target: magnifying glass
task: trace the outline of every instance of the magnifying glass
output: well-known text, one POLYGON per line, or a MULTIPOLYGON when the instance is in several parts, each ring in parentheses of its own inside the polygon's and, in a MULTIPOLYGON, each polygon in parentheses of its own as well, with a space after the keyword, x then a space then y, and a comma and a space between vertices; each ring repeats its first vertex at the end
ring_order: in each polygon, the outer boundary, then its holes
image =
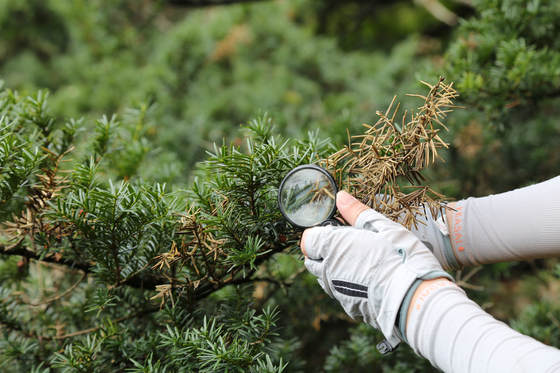
POLYGON ((281 184, 278 193, 278 201, 280 209, 284 217, 293 225, 303 229, 321 225, 330 225, 339 226, 344 225, 338 220, 333 218, 336 211, 336 196, 338 189, 334 178, 324 169, 315 165, 302 165, 293 169, 286 175, 281 184))

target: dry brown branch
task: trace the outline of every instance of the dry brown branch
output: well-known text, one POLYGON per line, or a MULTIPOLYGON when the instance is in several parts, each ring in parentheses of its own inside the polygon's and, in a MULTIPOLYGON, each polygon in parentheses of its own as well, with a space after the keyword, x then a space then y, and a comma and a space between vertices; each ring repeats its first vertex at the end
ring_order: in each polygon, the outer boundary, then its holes
POLYGON ((427 186, 419 185, 426 180, 420 172, 441 157, 437 150, 448 146, 439 135, 441 128, 447 130, 442 121, 450 110, 455 107, 452 100, 458 96, 452 85, 443 83, 444 78, 440 77, 439 82, 433 86, 422 81, 430 90, 426 96, 410 95, 424 99, 424 105, 408 120, 406 111, 400 124, 395 120, 399 106, 394 99, 385 113, 376 112, 380 118, 374 126, 364 125, 367 129, 363 135, 352 136, 347 146, 319 163, 333 174, 341 189, 345 189, 363 202, 391 219, 400 223, 409 228, 417 223, 416 216, 425 214, 426 208, 435 216, 445 208, 443 202, 444 197, 427 186))
MULTIPOLYGON (((102 326, 94 327, 78 331, 71 333, 53 336, 44 336, 38 335, 33 332, 28 331, 24 329, 19 325, 14 324, 9 322, 2 321, 0 323, 9 329, 18 331, 27 337, 32 338, 43 340, 62 340, 94 332, 102 328, 102 326)), ((145 316, 146 315, 159 311, 159 308, 152 308, 112 320, 110 321, 115 324, 132 318, 145 316)))
MULTIPOLYGON (((191 278, 186 278, 186 284, 177 284, 176 287, 183 288, 191 288, 196 289, 204 279, 212 283, 224 282, 219 275, 215 273, 217 264, 220 257, 224 255, 223 250, 223 246, 226 240, 218 240, 213 237, 212 233, 203 226, 199 221, 199 216, 200 210, 195 210, 193 206, 185 215, 181 217, 181 223, 176 234, 183 237, 182 241, 179 245, 174 242, 168 252, 158 255, 155 259, 157 260, 156 264, 152 266, 152 269, 171 269, 173 265, 178 265, 179 269, 188 263, 196 275, 191 278)), ((159 292, 154 298, 160 297, 164 298, 170 294, 173 288, 166 285, 162 285, 157 288, 159 292)))
POLYGON ((485 289, 485 287, 484 286, 474 285, 467 283, 463 283, 459 286, 465 288, 466 288, 477 291, 484 291, 485 289))

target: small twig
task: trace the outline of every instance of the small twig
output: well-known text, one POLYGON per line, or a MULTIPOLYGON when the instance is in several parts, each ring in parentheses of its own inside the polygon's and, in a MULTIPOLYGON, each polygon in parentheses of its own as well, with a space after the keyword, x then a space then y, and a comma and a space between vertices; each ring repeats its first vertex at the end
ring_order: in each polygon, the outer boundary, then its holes
POLYGON ((479 266, 474 268, 465 276, 465 278, 461 281, 465 282, 468 281, 471 277, 483 268, 483 266, 479 266))
POLYGON ((87 274, 88 273, 84 272, 79 280, 69 288, 63 293, 59 295, 41 302, 37 303, 30 303, 23 301, 22 302, 29 305, 33 307, 36 307, 45 304, 47 304, 60 299, 68 294, 74 290, 84 279, 87 275, 87 274))
POLYGON ((461 275, 462 271, 457 271, 457 278, 456 285, 462 287, 467 288, 472 290, 481 291, 485 289, 484 286, 481 286, 469 284, 467 282, 471 277, 483 268, 483 266, 479 266, 479 267, 474 268, 466 275, 464 279, 461 280, 461 275))
POLYGON ((546 315, 559 330, 560 330, 560 321, 551 313, 553 312, 548 312, 546 315))
POLYGON ((466 283, 460 284, 462 285, 457 284, 458 286, 466 288, 477 291, 482 291, 486 288, 483 286, 479 286, 466 283))
POLYGON ((286 277, 285 283, 287 284, 291 284, 295 278, 305 271, 307 267, 303 266, 300 268, 295 272, 287 278, 286 277))
POLYGON ((9 251, 15 248, 19 247, 24 240, 25 239, 25 235, 23 235, 19 237, 15 243, 11 245, 5 246, 2 249, 5 251, 9 251))

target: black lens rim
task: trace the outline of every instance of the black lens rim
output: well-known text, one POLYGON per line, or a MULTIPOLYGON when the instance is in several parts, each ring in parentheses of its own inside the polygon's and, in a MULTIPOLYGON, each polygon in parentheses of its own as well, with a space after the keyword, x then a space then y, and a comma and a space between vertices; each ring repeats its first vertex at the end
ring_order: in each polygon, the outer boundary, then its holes
POLYGON ((319 166, 311 164, 307 164, 298 166, 293 169, 286 175, 282 181, 278 190, 277 198, 278 202, 279 209, 284 217, 289 223, 298 228, 305 229, 320 225, 327 220, 332 218, 335 214, 337 209, 336 204, 336 194, 338 193, 338 189, 337 184, 333 176, 325 169, 319 166), (332 210, 328 216, 322 221, 310 226, 303 226, 296 223, 291 220, 287 215, 282 205, 281 200, 281 193, 283 189, 285 182, 289 179, 292 174, 304 169, 312 169, 320 172, 326 176, 329 180, 333 186, 335 194, 335 202, 333 206, 332 210))

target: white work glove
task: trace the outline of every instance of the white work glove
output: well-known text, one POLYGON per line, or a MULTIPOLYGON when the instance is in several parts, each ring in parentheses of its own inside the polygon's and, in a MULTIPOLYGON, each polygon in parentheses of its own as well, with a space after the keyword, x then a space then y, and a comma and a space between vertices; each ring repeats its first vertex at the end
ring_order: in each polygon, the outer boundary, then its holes
POLYGON ((381 331, 393 348, 403 339, 395 326, 396 317, 405 297, 417 279, 425 280, 443 277, 453 280, 443 269, 430 250, 419 241, 417 237, 401 225, 391 221, 375 211, 362 204, 347 193, 343 191, 337 195, 337 206, 347 221, 356 227, 318 227, 309 229, 304 232, 301 245, 306 256, 305 265, 310 272, 317 277, 320 285, 331 297, 338 300, 350 317, 356 320, 363 320, 381 331))
POLYGON ((425 212, 425 216, 418 215, 416 216, 418 223, 416 226, 411 226, 411 231, 424 245, 430 249, 444 269, 446 271, 463 269, 463 267, 458 261, 452 247, 449 232, 448 223, 446 219, 439 214, 436 218, 432 217, 431 212, 427 209, 425 212))
MULTIPOLYGON (((445 215, 445 211, 435 216, 432 215, 429 209, 424 209, 424 215, 417 214, 416 217, 417 224, 412 226, 410 230, 435 256, 445 271, 460 270, 464 268, 459 262, 454 252, 451 242, 448 221, 445 215)), ((386 195, 380 194, 375 197, 382 201, 387 201, 386 195)), ((390 198, 388 202, 393 201, 390 198)), ((403 212, 402 217, 405 217, 403 212)))

